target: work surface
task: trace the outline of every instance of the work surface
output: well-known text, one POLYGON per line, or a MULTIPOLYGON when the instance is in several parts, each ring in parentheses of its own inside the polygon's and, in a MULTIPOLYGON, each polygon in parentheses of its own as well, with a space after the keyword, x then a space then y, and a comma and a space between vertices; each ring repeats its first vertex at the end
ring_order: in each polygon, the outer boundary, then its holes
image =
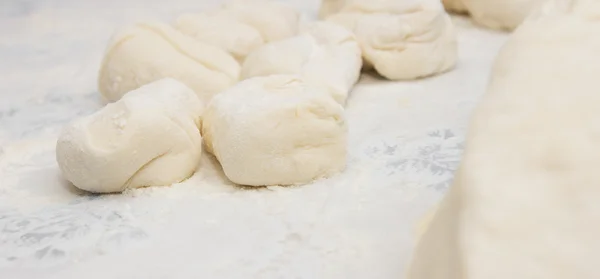
MULTIPOLYGON (((460 159, 469 115, 485 90, 492 60, 507 35, 474 27, 466 18, 453 18, 459 32, 460 62, 454 71, 437 77, 411 82, 390 82, 365 74, 351 94, 347 107, 347 117, 350 129, 348 166, 345 172, 335 177, 299 187, 242 188, 227 182, 214 159, 205 155, 197 172, 190 180, 172 186, 133 190, 117 195, 91 195, 78 191, 62 179, 55 160, 55 142, 62 126, 73 118, 89 114, 103 106, 96 84, 96 75, 107 40, 116 26, 142 19, 172 20, 179 13, 198 11, 216 5, 221 1, 113 0, 1 0, 0 12, 0 278, 207 278, 216 279, 325 278, 329 279, 402 278, 414 243, 414 224, 423 213, 440 198, 449 186, 460 159)), ((319 1, 287 0, 312 18, 316 13, 319 1)))

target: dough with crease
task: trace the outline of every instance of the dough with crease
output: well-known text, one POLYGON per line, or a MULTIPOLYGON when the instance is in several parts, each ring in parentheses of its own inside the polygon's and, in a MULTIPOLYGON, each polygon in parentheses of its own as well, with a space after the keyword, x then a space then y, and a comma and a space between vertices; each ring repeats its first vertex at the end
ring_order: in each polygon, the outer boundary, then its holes
POLYGON ((240 62, 244 60, 247 55, 265 43, 259 31, 253 27, 249 25, 239 21, 233 16, 222 13, 218 14, 212 14, 202 13, 200 14, 186 14, 182 15, 176 19, 175 26, 181 32, 197 40, 220 48, 228 52, 240 62))
POLYGON ((256 186, 304 184, 316 179, 330 176, 343 170, 346 164, 347 140, 347 130, 343 107, 325 93, 304 83, 301 78, 293 75, 273 75, 265 77, 257 77, 245 80, 214 98, 208 106, 203 118, 202 133, 208 151, 215 155, 222 166, 225 174, 231 181, 243 185, 256 186))
POLYGON ((349 93, 359 77, 362 64, 360 48, 353 34, 341 26, 330 22, 319 21, 309 25, 296 37, 268 44, 263 46, 251 54, 242 65, 241 79, 276 74, 295 74, 301 76, 306 83, 324 88, 333 98, 341 104, 345 104, 349 93))
POLYGON ((300 15, 296 10, 281 2, 272 0, 233 0, 222 5, 221 9, 213 12, 217 14, 229 15, 244 23, 253 27, 260 33, 265 42, 272 42, 288 38, 297 34, 299 26, 300 15))
POLYGON ((143 86, 127 94, 117 102, 109 104, 100 110, 88 116, 78 119, 66 126, 57 141, 56 156, 58 164, 65 178, 82 190, 98 193, 120 192, 126 189, 150 186, 170 185, 181 181, 191 176, 199 163, 202 145, 199 127, 203 105, 192 90, 174 79, 166 78, 143 86))
POLYGON ((600 51, 600 2, 593 0, 551 0, 527 19, 513 34, 497 56, 488 90, 472 119, 462 162, 450 191, 440 204, 414 252, 408 279, 529 279, 533 278, 556 279, 574 278, 583 279, 595 279, 600 277, 597 261, 600 249, 600 204, 597 199, 600 195, 600 176, 597 169, 600 162, 600 97, 599 93, 600 51))
POLYGON ((177 79, 193 89, 201 100, 205 102, 209 101, 212 96, 228 88, 237 82, 239 78, 240 65, 229 53, 217 47, 197 41, 164 24, 152 23, 139 23, 123 28, 114 35, 109 44, 100 71, 98 81, 100 93, 109 101, 119 100, 124 94, 141 86, 166 77, 177 79))
POLYGON ((342 8, 336 13, 328 16, 326 20, 340 24, 354 32, 361 47, 366 66, 372 65, 377 72, 384 77, 393 80, 410 80, 435 75, 450 70, 455 66, 457 59, 457 46, 455 30, 450 19, 439 0, 409 0, 405 1, 387 0, 374 1, 368 0, 345 0, 342 8))

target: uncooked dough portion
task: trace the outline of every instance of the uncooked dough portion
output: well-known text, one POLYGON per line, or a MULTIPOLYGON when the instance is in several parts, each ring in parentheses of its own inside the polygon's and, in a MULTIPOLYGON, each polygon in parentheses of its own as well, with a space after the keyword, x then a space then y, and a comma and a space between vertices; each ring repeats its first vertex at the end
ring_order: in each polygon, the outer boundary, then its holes
POLYGON ((214 13, 218 14, 227 15, 234 17, 239 21, 254 27, 262 36, 264 42, 272 42, 288 38, 297 34, 299 26, 300 14, 294 9, 280 2, 272 0, 233 0, 220 7, 222 8, 214 13))
POLYGON ((528 15, 538 6, 547 0, 457 0, 462 2, 462 6, 467 10, 475 22, 489 28, 503 30, 512 30, 519 26, 528 15))
POLYGON ((202 132, 208 151, 215 155, 221 164, 225 174, 229 179, 237 184, 255 186, 304 184, 318 178, 327 177, 339 172, 346 167, 347 131, 343 107, 335 101, 318 87, 314 88, 307 84, 299 77, 292 75, 272 75, 267 77, 258 77, 245 80, 228 90, 216 96, 208 106, 202 122, 202 132))
POLYGON ((95 113, 77 120, 67 126, 59 137, 56 148, 56 158, 64 176, 77 187, 90 192, 103 193, 120 192, 126 189, 150 186, 169 185, 182 181, 193 174, 200 160, 202 142, 199 127, 203 105, 192 89, 171 78, 165 78, 141 87, 128 93, 117 102, 109 104, 95 113))
POLYGON ((409 279, 529 279, 533 278, 556 279, 574 278, 583 279, 600 278, 597 261, 600 248, 600 205, 597 198, 600 194, 600 176, 596 167, 600 164, 600 94, 598 94, 600 66, 600 31, 597 20, 600 16, 600 2, 591 0, 555 0, 549 2, 515 31, 496 59, 488 91, 474 115, 468 135, 464 157, 450 192, 445 197, 414 252, 409 279))
POLYGON ((109 44, 100 70, 98 82, 101 94, 109 101, 119 100, 124 94, 141 86, 166 77, 177 79, 193 89, 203 102, 208 102, 213 95, 228 88, 237 82, 239 78, 240 65, 231 55, 217 47, 197 41, 164 24, 158 23, 138 23, 120 30, 114 35, 109 44))
POLYGON ((213 45, 227 51, 239 61, 243 61, 248 54, 265 43, 259 31, 253 27, 249 25, 239 21, 233 16, 222 13, 209 14, 205 13, 200 14, 185 14, 178 17, 175 23, 175 27, 183 33, 195 39, 205 43, 213 45))
POLYGON ((409 80, 434 75, 450 70, 455 66, 457 59, 457 46, 455 30, 450 19, 439 0, 410 0, 406 1, 386 0, 379 1, 363 0, 347 0, 338 12, 328 17, 327 20, 340 24, 354 32, 361 46, 365 63, 372 66, 382 76, 392 80, 409 80))
POLYGON ((362 64, 360 47, 353 34, 341 26, 327 22, 321 21, 309 25, 297 36, 289 39, 276 42, 265 45, 249 55, 242 65, 241 78, 245 79, 253 77, 266 76, 276 74, 295 74, 301 76, 306 83, 323 88, 337 101, 341 104, 345 104, 347 96, 359 77, 362 64))

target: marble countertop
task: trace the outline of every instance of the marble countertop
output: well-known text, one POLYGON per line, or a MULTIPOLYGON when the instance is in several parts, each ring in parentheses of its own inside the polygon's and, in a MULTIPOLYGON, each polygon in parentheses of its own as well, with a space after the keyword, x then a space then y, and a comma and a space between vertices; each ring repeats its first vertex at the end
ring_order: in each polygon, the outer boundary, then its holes
MULTIPOLYGON (((460 62, 454 71, 437 77, 411 82, 392 82, 365 75, 352 93, 347 106, 347 116, 350 127, 348 170, 338 176, 300 187, 240 188, 226 181, 216 161, 205 155, 197 173, 189 180, 173 186, 134 190, 118 195, 90 195, 76 190, 62 178, 55 161, 55 141, 63 125, 76 117, 88 114, 102 107, 103 103, 96 88, 97 71, 107 40, 116 27, 139 20, 172 20, 177 14, 202 10, 217 5, 221 1, 111 0, 2 0, 0 11, 0 278, 161 278, 361 278, 402 278, 413 244, 413 224, 447 189, 460 159, 468 117, 485 89, 492 60, 507 35, 474 27, 466 18, 453 18, 459 30, 460 62)), ((319 0, 287 0, 311 18, 316 12, 319 0)))

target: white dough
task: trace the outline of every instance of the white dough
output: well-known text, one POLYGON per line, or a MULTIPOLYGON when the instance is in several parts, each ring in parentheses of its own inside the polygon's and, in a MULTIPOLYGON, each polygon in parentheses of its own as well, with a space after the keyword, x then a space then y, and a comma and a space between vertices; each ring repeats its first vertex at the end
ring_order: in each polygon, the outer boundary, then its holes
POLYGON ((332 23, 320 21, 309 25, 298 36, 265 45, 249 55, 242 65, 241 78, 245 79, 260 76, 266 76, 274 74, 294 74, 299 75, 309 84, 325 88, 335 100, 342 104, 346 102, 347 96, 359 77, 362 64, 360 47, 353 34, 341 26, 332 23))
POLYGON ((547 0, 460 0, 475 22, 489 28, 504 30, 512 30, 518 26, 537 6, 546 1, 547 0))
POLYGON ((347 130, 343 107, 325 93, 304 83, 301 78, 293 75, 272 75, 267 77, 258 77, 245 80, 228 90, 216 96, 208 106, 202 122, 202 131, 207 150, 216 156, 223 168, 225 175, 232 181, 238 184, 251 186, 304 184, 318 178, 327 177, 339 172, 345 168, 347 147, 347 130))
POLYGON ((101 94, 109 101, 119 100, 124 94, 141 86, 166 77, 177 79, 193 89, 203 102, 207 102, 215 94, 226 89, 236 83, 239 78, 240 65, 231 55, 217 47, 197 41, 164 24, 156 23, 139 23, 122 29, 115 34, 109 44, 100 70, 98 82, 101 94))
POLYGON ((67 126, 59 137, 56 148, 56 158, 64 176, 78 188, 92 192, 101 193, 120 192, 126 189, 149 186, 170 185, 181 181, 192 175, 198 165, 201 153, 202 143, 199 127, 203 105, 192 90, 174 79, 166 78, 143 86, 128 93, 117 102, 109 104, 100 110, 88 116, 78 119, 67 126))
POLYGON ((248 54, 265 43, 259 31, 253 27, 237 20, 235 17, 216 13, 218 14, 185 14, 178 17, 175 23, 176 28, 183 33, 195 39, 205 43, 213 45, 227 51, 239 61, 243 61, 248 54))
POLYGON ((450 19, 439 0, 410 0, 406 1, 386 0, 373 1, 369 0, 346 0, 344 5, 337 13, 327 17, 327 20, 343 25, 354 32, 361 46, 366 65, 372 65, 377 72, 384 77, 393 80, 409 80, 434 75, 450 70, 455 66, 457 59, 457 46, 455 30, 450 19))
POLYGON ((318 16, 320 19, 324 19, 329 15, 337 13, 345 4, 346 0, 321 0, 321 4, 318 12, 318 16))
POLYGON ((600 72, 600 2, 596 0, 552 0, 523 23, 510 38, 497 57, 488 90, 472 119, 463 160, 450 191, 441 203, 417 247, 413 256, 409 279, 564 279, 568 278, 587 279, 600 279, 600 271, 598 267, 600 224, 600 176, 598 169, 600 162, 600 81, 598 77, 600 72))
POLYGON ((221 6, 223 7, 215 13, 232 16, 239 21, 247 24, 255 28, 262 36, 264 42, 272 42, 288 38, 297 34, 299 26, 300 14, 294 9, 280 2, 273 0, 233 0, 221 6))

